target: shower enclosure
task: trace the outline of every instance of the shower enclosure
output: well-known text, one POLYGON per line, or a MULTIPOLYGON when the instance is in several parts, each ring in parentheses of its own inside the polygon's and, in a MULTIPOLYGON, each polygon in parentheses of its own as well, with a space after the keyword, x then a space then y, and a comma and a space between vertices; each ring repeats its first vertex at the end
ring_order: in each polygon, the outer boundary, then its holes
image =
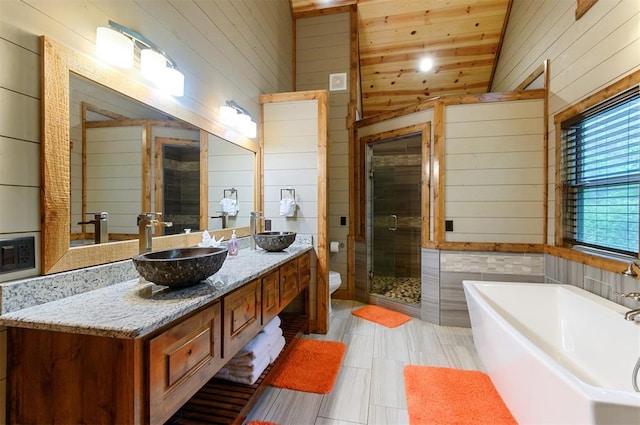
POLYGON ((419 305, 421 300, 421 181, 422 159, 422 134, 415 134, 368 144, 369 198, 369 214, 368 218, 369 238, 369 262, 370 266, 369 281, 369 296, 382 297, 386 300, 419 305))

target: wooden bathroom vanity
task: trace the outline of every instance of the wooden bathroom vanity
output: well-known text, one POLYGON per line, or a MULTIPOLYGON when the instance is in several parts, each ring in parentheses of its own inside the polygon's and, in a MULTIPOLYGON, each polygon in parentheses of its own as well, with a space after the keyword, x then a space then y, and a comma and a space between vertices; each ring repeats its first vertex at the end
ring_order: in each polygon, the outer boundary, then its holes
MULTIPOLYGON (((308 286, 310 282, 310 245, 305 245, 282 253, 242 250, 238 257, 229 257, 217 275, 219 279, 179 290, 170 290, 147 282, 129 281, 4 315, 0 318, 8 328, 8 384, 7 417, 11 423, 63 423, 156 424, 166 422, 204 386, 218 380, 213 378, 216 372, 269 322, 303 292, 304 308, 308 313, 308 286)), ((265 377, 270 369, 277 369, 277 361, 261 377, 256 385, 239 385, 245 394, 239 407, 219 406, 227 423, 241 422, 256 396, 269 381, 265 377)), ((294 334, 306 331, 307 321, 305 314, 294 314, 294 334)), ((282 314, 283 328, 290 341, 292 322, 288 314, 282 314)), ((282 361, 290 347, 289 341, 278 361, 282 361)), ((216 404, 207 410, 215 416, 216 404)), ((233 387, 234 383, 226 383, 226 391, 233 387)))

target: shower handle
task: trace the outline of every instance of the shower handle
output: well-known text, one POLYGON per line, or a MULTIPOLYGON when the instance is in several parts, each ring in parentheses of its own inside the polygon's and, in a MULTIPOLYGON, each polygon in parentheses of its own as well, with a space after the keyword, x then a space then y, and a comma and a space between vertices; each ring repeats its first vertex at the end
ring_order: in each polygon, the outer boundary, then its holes
POLYGON ((397 215, 393 214, 392 214, 388 216, 388 230, 391 231, 397 231, 398 219, 397 215))

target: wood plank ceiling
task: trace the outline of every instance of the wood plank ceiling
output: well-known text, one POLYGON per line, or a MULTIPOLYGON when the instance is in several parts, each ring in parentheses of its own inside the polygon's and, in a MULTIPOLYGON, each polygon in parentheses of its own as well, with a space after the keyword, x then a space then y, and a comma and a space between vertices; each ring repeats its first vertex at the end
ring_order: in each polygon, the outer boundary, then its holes
POLYGON ((299 18, 332 12, 353 4, 357 4, 360 75, 363 116, 368 117, 384 112, 410 106, 441 95, 485 93, 489 91, 509 11, 511 0, 291 0, 293 16, 299 18), (426 57, 432 58, 434 65, 430 71, 424 72, 419 70, 419 62, 426 57))

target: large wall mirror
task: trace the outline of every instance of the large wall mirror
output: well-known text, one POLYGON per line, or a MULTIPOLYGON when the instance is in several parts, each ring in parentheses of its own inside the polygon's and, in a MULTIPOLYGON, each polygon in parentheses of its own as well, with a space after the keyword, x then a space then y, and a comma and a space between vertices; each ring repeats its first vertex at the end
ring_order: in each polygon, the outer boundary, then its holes
POLYGON ((241 235, 248 233, 249 212, 254 209, 258 184, 258 144, 228 131, 223 127, 181 107, 172 98, 160 96, 152 90, 96 62, 42 36, 42 192, 43 238, 42 273, 47 274, 130 258, 138 252, 137 215, 143 212, 161 211, 164 220, 173 222, 173 227, 158 228, 154 237, 154 248, 195 245, 204 229, 226 235, 234 228, 241 235), (229 198, 235 207, 229 210, 229 198))

